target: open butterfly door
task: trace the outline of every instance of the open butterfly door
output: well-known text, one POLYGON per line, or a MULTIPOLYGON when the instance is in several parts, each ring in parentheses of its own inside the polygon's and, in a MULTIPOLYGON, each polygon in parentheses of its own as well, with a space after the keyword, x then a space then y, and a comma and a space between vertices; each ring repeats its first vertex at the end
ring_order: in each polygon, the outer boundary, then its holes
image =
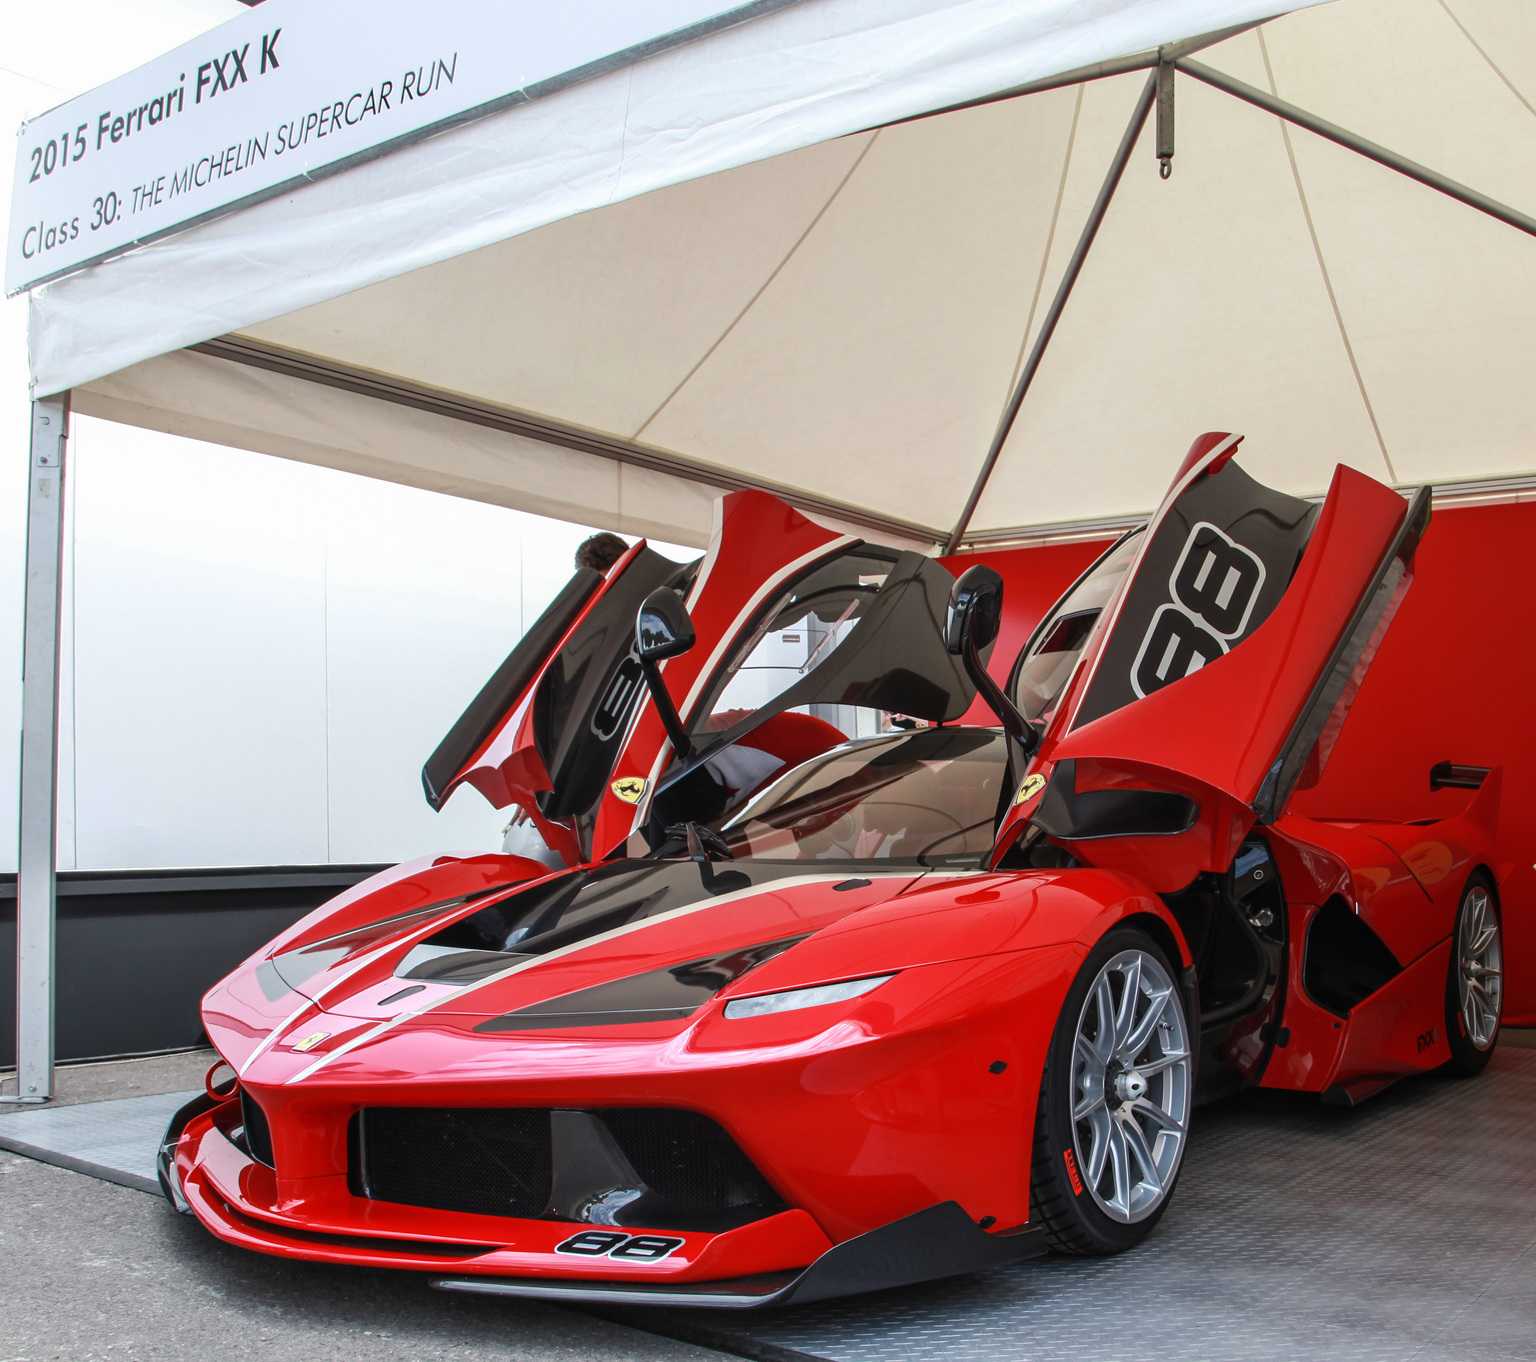
POLYGON ((665 729, 648 694, 634 645, 636 613, 644 598, 659 586, 679 590, 692 616, 697 640, 693 649, 661 664, 661 676, 685 715, 731 639, 749 623, 757 603, 783 581, 855 541, 799 514, 777 498, 757 492, 737 492, 722 499, 709 551, 701 561, 679 565, 639 543, 605 574, 579 569, 476 696, 422 768, 427 802, 437 809, 460 784, 470 784, 495 807, 520 806, 532 816, 546 838, 570 863, 600 857, 627 837, 668 750, 665 729))
POLYGON ((1158 891, 1179 890, 1201 871, 1224 871, 1250 827, 1277 819, 1297 786, 1317 780, 1364 674, 1411 579, 1413 553, 1430 515, 1427 488, 1408 499, 1353 469, 1339 466, 1321 506, 1276 492, 1251 479, 1233 459, 1240 437, 1212 434, 1197 439, 1163 503, 1135 545, 1118 546, 1130 564, 1097 616, 1048 723, 1039 750, 998 840, 1000 854, 1031 826, 1091 865, 1132 869, 1158 891))
MULTIPOLYGON (((794 711, 840 706, 899 712, 930 721, 954 721, 975 696, 961 666, 943 647, 942 624, 952 578, 927 556, 873 545, 821 525, 770 494, 743 491, 723 497, 709 551, 699 563, 679 565, 638 544, 605 575, 580 571, 517 645, 426 763, 422 781, 435 809, 461 784, 471 784, 496 807, 521 806, 568 863, 600 859, 623 847, 635 831, 660 834, 669 823, 718 813, 718 755, 738 743, 749 743, 794 711), (660 663, 660 678, 680 714, 690 749, 680 762, 650 694, 634 643, 636 613, 657 587, 676 589, 685 599, 695 639, 691 648, 660 663), (763 669, 758 649, 792 635, 800 643, 799 663, 763 669)), ((819 751, 850 735, 811 717, 798 730, 814 729, 819 751)), ((813 753, 794 754, 780 731, 778 757, 787 763, 813 753)))

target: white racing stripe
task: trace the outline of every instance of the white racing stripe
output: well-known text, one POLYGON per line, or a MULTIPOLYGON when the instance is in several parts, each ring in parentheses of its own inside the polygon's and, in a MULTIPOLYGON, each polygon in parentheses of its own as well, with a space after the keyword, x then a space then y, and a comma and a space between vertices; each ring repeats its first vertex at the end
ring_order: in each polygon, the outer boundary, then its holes
MULTIPOLYGON (((272 1029, 236 1069, 237 1075, 243 1075, 257 1059, 286 1034, 289 1028, 306 1012, 319 1006, 323 998, 388 952, 402 945, 413 943, 441 928, 441 912, 435 912, 434 907, 444 912, 473 903, 477 911, 501 898, 530 886, 544 875, 483 893, 478 898, 473 895, 463 897, 456 905, 453 898, 418 911, 428 918, 417 931, 393 938, 364 955, 322 987, 316 989, 312 999, 305 994, 305 1003, 272 1029)), ((376 924, 363 924, 359 927, 334 935, 340 937, 363 931, 376 924)), ((322 939, 310 945, 316 948, 332 937, 322 939)))
POLYGON ((287 1085, 300 1082, 326 1066, 330 1062, 451 1000, 456 1002, 471 993, 522 972, 647 928, 755 895, 767 895, 801 885, 839 882, 849 879, 905 879, 914 881, 931 872, 922 867, 911 867, 903 871, 842 870, 835 874, 810 874, 789 877, 710 898, 632 922, 529 959, 522 960, 420 1008, 399 1014, 375 1025, 322 1056, 286 1080, 287 1085))
MULTIPOLYGON (((319 1008, 323 998, 341 984, 349 980, 394 947, 414 940, 415 936, 394 939, 359 958, 352 966, 334 978, 325 986, 315 990, 313 999, 304 994, 304 1003, 270 1031, 250 1053, 236 1071, 242 1077, 261 1055, 286 1034, 294 1023, 308 1011, 319 1008)), ((417 936, 425 936, 440 926, 440 920, 434 919, 422 927, 417 936)))

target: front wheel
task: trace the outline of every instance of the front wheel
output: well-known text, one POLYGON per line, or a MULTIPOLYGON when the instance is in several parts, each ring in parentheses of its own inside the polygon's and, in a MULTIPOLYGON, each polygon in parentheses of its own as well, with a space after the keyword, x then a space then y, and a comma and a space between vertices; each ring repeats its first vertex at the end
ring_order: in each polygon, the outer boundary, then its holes
POLYGON ((1497 1042, 1502 1016, 1502 937, 1499 907, 1492 880, 1481 870, 1470 876, 1459 904, 1452 940, 1452 951, 1446 993, 1446 1028, 1451 1057, 1445 1067, 1452 1074, 1471 1077, 1485 1069, 1497 1042))
POLYGON ((1050 1046, 1037 1110, 1031 1180, 1032 1219, 1045 1227, 1054 1248, 1076 1254, 1107 1254, 1130 1248, 1146 1237, 1166 1209, 1174 1189, 1187 1140, 1193 1100, 1194 1066, 1190 1024, 1171 964, 1157 943, 1143 931, 1123 926, 1108 933, 1088 955, 1067 997, 1050 1046))

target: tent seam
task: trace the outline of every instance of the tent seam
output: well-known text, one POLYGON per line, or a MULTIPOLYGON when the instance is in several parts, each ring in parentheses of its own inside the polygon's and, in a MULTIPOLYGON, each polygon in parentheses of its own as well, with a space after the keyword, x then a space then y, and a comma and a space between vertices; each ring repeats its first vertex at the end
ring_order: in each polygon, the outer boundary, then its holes
MULTIPOLYGON (((1399 480, 1363 378, 1326 262, 1298 165, 1288 124, 1282 119, 1277 118, 1298 199, 1325 290, 1352 373, 1391 483, 1396 484, 1399 480)), ((1262 28, 1255 30, 1271 94, 1280 99, 1264 32, 1262 28)))
POLYGON ((1034 289, 1024 329, 1004 397, 1005 403, 1010 396, 1024 365, 1058 225, 1079 126, 1080 115, 1084 100, 1085 84, 1080 82, 1076 87, 1076 95, 1073 114, 1069 129, 1058 187, 1034 289))
POLYGON ((634 80, 634 71, 632 67, 628 70, 625 95, 625 105, 620 142, 619 162, 614 175, 614 182, 607 201, 610 206, 614 203, 622 185, 627 155, 634 80))
POLYGON ((1536 117, 1536 106, 1527 98, 1474 37, 1470 31, 1451 8, 1447 0, 1439 0, 1439 4, 1456 27, 1502 83, 1507 87, 1514 96, 1532 115, 1536 117))
POLYGON ((876 129, 833 189, 824 203, 810 220, 782 258, 716 339, 631 436, 629 440, 638 440, 695 376, 730 336, 791 261, 810 235, 832 207, 879 138, 881 129, 876 129))

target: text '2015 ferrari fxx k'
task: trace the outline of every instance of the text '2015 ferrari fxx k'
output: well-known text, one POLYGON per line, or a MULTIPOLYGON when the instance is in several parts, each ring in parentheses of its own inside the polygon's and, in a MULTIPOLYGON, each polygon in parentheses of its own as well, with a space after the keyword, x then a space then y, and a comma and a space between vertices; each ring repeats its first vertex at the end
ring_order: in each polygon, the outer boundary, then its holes
POLYGON ((1306 819, 1288 808, 1294 790, 1315 781, 1408 582, 1428 508, 1341 466, 1320 506, 1263 488, 1237 467, 1233 436, 1198 439, 1151 523, 1112 546, 1045 617, 1000 686, 985 670, 998 625, 1001 580, 983 565, 955 580, 934 560, 838 534, 760 492, 726 496, 708 555, 682 567, 639 544, 605 574, 580 570, 469 706, 422 772, 434 807, 462 783, 528 814, 565 866, 488 853, 405 864, 357 886, 290 928, 207 993, 202 1016, 224 1063, 168 1130, 160 1166, 167 1195, 225 1241, 288 1257, 425 1271, 449 1288, 572 1298, 748 1307, 910 1283, 1048 1250, 1112 1253, 1146 1237, 1173 1196, 1197 1101, 1248 1084, 1355 1102, 1400 1076, 1440 1068, 1474 1074, 1496 1044, 1501 1010, 1499 871, 1488 852, 1498 775, 1443 762, 1429 779, 1470 791, 1457 817, 1409 825, 1306 819), (979 690, 996 723, 964 724, 979 690))

